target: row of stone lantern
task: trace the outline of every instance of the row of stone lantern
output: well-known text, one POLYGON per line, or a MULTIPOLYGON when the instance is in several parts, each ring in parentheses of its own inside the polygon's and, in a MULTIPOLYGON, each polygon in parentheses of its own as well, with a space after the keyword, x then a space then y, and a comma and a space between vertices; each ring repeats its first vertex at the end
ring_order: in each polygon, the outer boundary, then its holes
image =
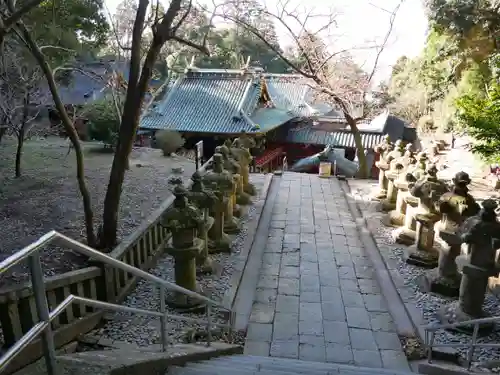
MULTIPOLYGON (((376 165, 379 170, 379 186, 375 198, 381 202, 381 208, 388 213, 384 219, 384 224, 396 227, 393 232, 394 241, 408 246, 406 253, 406 263, 429 269, 418 282, 423 291, 441 294, 451 297, 459 297, 458 301, 444 307, 437 313, 442 323, 454 323, 484 317, 482 306, 486 295, 489 277, 499 274, 499 266, 496 262, 496 253, 500 246, 500 226, 495 213, 497 202, 490 199, 483 201, 482 208, 468 192, 468 186, 471 181, 467 173, 461 171, 455 175, 450 184, 438 178, 436 165, 430 161, 428 155, 439 158, 439 154, 445 147, 444 142, 434 142, 428 152, 421 152, 415 155, 410 146, 404 147, 400 140, 392 144, 388 138, 375 149, 381 156, 376 165)), ((491 325, 486 324, 479 327, 484 329, 491 325)))
MULTIPOLYGON (((228 234, 237 234, 241 228, 241 223, 239 219, 244 213, 244 207, 252 203, 251 196, 256 194, 255 187, 249 182, 249 167, 252 157, 249 151, 250 140, 244 139, 236 139, 216 148, 209 170, 205 173, 195 172, 192 177, 192 184, 190 190, 181 185, 175 187, 173 193, 175 197, 173 205, 162 218, 163 224, 172 234, 171 242, 166 247, 166 251, 174 257, 175 279, 176 284, 184 288, 199 293, 196 277, 197 273, 214 273, 214 265, 210 255, 214 253, 231 251, 231 240, 228 234)), ((189 297, 182 293, 170 293, 167 297, 167 303, 171 306, 187 311, 196 311, 204 308, 204 304, 199 300, 189 297)))

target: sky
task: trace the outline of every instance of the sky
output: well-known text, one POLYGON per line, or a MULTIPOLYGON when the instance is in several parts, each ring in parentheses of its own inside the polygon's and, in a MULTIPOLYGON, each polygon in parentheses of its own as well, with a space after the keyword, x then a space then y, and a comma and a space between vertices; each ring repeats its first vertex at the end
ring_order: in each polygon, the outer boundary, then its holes
MULTIPOLYGON (((349 50, 356 60, 366 71, 372 72, 376 53, 374 48, 362 48, 367 46, 380 45, 388 31, 390 14, 402 0, 306 0, 261 0, 271 12, 275 13, 283 8, 282 4, 286 2, 286 9, 300 15, 310 12, 316 14, 329 15, 334 12, 337 25, 322 32, 322 36, 326 39, 331 51, 349 50)), ((423 9, 422 0, 403 0, 396 17, 391 35, 378 62, 374 82, 389 78, 392 66, 400 56, 416 57, 424 47, 427 29, 427 21, 423 9)), ((282 46, 293 45, 293 40, 286 28, 277 21, 276 28, 282 46)), ((324 16, 315 19, 307 25, 313 32, 325 26, 329 22, 324 16)), ((112 14, 121 0, 105 0, 109 10, 112 14)), ((300 26, 290 18, 285 23, 291 27, 294 34, 299 32, 300 26)))

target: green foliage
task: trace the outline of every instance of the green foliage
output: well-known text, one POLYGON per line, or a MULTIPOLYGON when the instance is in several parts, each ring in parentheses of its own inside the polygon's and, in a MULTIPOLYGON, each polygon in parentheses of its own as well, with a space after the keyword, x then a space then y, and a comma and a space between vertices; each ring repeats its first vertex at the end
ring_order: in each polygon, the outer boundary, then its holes
MULTIPOLYGON (((40 46, 54 46, 54 48, 44 48, 44 54, 59 64, 72 56, 85 54, 95 51, 105 45, 109 26, 103 10, 103 0, 45 0, 40 5, 29 12, 23 19, 40 46)), ((28 0, 18 2, 18 8, 28 0)))
POLYGON ((157 145, 162 149, 164 156, 169 156, 183 146, 185 142, 184 138, 182 137, 180 133, 173 131, 163 130, 159 130, 155 136, 157 145))
POLYGON ((120 122, 120 118, 117 113, 112 98, 105 97, 105 99, 87 104, 83 110, 81 117, 87 119, 88 123, 88 134, 90 139, 102 142, 104 143, 105 147, 114 147, 117 141, 120 122))
POLYGON ((500 85, 497 80, 492 80, 485 96, 481 97, 471 94, 467 94, 460 97, 456 102, 458 113, 458 118, 466 128, 468 132, 475 140, 472 150, 490 161, 500 161, 500 85))

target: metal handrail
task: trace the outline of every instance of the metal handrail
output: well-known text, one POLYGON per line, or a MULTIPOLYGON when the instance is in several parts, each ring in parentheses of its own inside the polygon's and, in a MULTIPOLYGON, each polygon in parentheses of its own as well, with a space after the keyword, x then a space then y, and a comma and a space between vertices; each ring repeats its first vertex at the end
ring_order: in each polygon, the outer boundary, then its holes
POLYGON ((28 258, 30 269, 32 286, 34 294, 37 314, 41 322, 36 324, 0 358, 0 374, 6 368, 11 361, 35 339, 42 334, 42 345, 48 374, 53 375, 57 374, 55 346, 51 326, 51 322, 73 302, 104 309, 127 312, 160 317, 161 327, 162 348, 164 352, 169 343, 166 334, 167 318, 189 321, 207 325, 207 345, 211 344, 211 326, 218 326, 231 328, 231 324, 227 325, 211 322, 211 311, 214 306, 230 312, 230 321, 234 314, 232 310, 213 300, 190 290, 183 288, 107 255, 55 231, 51 231, 26 247, 0 262, 0 275, 22 261, 28 258), (101 301, 70 295, 51 312, 48 307, 43 272, 39 253, 40 249, 56 240, 72 250, 121 270, 152 282, 160 286, 160 312, 123 306, 101 301), (165 292, 166 288, 202 301, 207 304, 207 321, 175 315, 167 315, 165 303, 165 292))
POLYGON ((463 322, 438 325, 439 324, 431 324, 425 327, 424 326, 425 334, 425 344, 427 351, 428 362, 432 363, 432 347, 454 347, 458 348, 463 347, 469 347, 466 361, 468 371, 471 368, 474 352, 476 348, 500 348, 500 344, 476 343, 480 324, 489 323, 494 323, 500 321, 500 316, 495 317, 492 317, 468 320, 463 322), (447 329, 460 327, 473 325, 473 330, 471 342, 468 344, 455 343, 457 344, 434 344, 435 332, 441 329, 447 329))

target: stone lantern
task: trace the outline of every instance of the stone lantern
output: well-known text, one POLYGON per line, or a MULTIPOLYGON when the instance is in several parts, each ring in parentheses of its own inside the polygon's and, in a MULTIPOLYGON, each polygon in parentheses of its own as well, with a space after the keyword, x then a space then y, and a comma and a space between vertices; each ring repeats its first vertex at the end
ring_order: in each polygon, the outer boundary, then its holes
POLYGON ((416 244, 408 249, 407 263, 427 268, 433 268, 437 266, 438 253, 434 250, 434 225, 441 217, 437 205, 439 200, 444 193, 448 192, 448 188, 447 184, 437 178, 437 169, 435 165, 430 165, 424 178, 417 181, 411 189, 411 194, 419 200, 417 211, 415 215, 416 225, 416 244))
MULTIPOLYGON (((196 260, 199 256, 204 246, 203 240, 197 237, 204 229, 205 223, 202 212, 194 206, 188 202, 188 191, 182 186, 176 186, 173 192, 175 199, 172 208, 162 217, 166 227, 172 234, 171 246, 167 246, 166 251, 174 257, 175 262, 174 267, 176 284, 184 288, 195 292, 199 292, 196 279, 196 260)), ((182 293, 174 292, 168 294, 167 303, 172 306, 184 310, 196 310, 204 305, 202 302, 194 298, 189 297, 182 293)))
MULTIPOLYGON (((497 202, 491 199, 487 199, 483 203, 481 211, 478 215, 468 218, 461 226, 459 231, 460 241, 470 246, 470 254, 458 256, 456 260, 457 265, 462 274, 459 291, 459 300, 444 307, 439 311, 438 315, 442 323, 458 323, 473 319, 477 319, 486 317, 483 306, 489 278, 498 274, 499 270, 496 261, 496 252, 500 245, 500 225, 496 216, 497 202)), ((492 329, 493 323, 483 323, 479 325, 480 331, 488 331, 492 329)), ((455 329, 468 332, 472 330, 473 326, 462 326, 455 329)))

